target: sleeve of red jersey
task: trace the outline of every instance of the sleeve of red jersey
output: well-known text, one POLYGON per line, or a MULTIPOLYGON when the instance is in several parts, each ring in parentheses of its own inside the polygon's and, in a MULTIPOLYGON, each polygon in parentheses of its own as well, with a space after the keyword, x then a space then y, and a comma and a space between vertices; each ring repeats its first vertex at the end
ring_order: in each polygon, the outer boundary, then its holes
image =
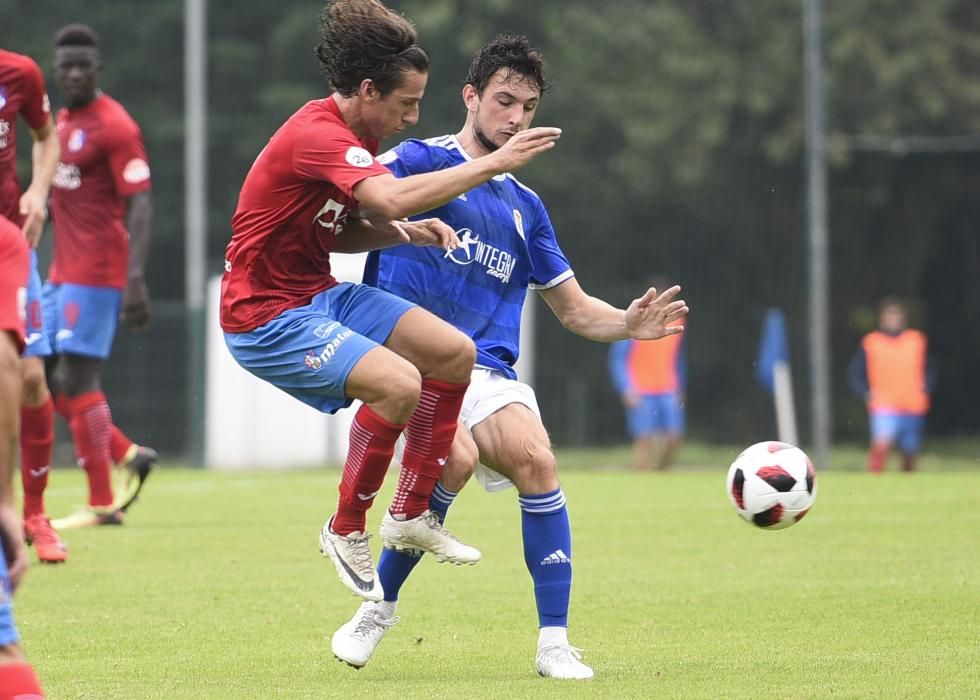
POLYGON ((312 180, 330 182, 347 195, 353 198, 353 188, 359 183, 367 178, 383 174, 391 174, 386 166, 377 161, 373 154, 362 145, 353 134, 337 129, 306 138, 296 144, 293 157, 293 163, 295 170, 301 177, 312 180))
POLYGON ((126 121, 114 125, 106 131, 110 134, 106 144, 108 163, 115 187, 120 196, 125 198, 149 189, 151 185, 150 171, 140 128, 133 121, 126 121))
POLYGON ((31 129, 36 131, 42 128, 48 121, 50 114, 50 105, 44 82, 43 75, 38 65, 32 59, 27 59, 25 67, 24 95, 25 99, 21 113, 31 129))

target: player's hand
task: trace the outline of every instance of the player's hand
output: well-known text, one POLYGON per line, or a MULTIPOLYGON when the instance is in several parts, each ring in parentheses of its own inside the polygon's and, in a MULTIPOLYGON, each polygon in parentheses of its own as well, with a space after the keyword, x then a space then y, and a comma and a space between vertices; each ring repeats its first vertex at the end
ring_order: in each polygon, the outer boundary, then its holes
POLYGON ((129 278, 123 295, 122 310, 120 314, 120 321, 126 324, 131 328, 138 331, 142 331, 149 327, 151 315, 149 294, 145 283, 142 277, 129 278))
POLYGON ((22 230, 30 246, 36 248, 41 236, 44 223, 47 218, 47 212, 45 198, 29 188, 21 197, 19 201, 19 213, 25 219, 22 230))
POLYGON ((490 156, 499 160, 499 173, 509 172, 521 168, 538 155, 554 147, 561 134, 561 129, 552 127, 535 127, 518 132, 513 136, 499 149, 490 156))
POLYGON ((676 285, 659 294, 652 286, 641 298, 635 300, 630 304, 625 313, 626 328, 631 338, 643 340, 657 339, 683 332, 683 325, 673 325, 678 321, 684 318, 689 310, 685 300, 673 300, 682 289, 676 285))
POLYGON ((459 246, 460 242, 454 230, 438 218, 430 218, 416 221, 395 222, 395 225, 402 229, 412 245, 421 246, 434 246, 439 247, 448 253, 453 251, 459 246))
POLYGON ((22 519, 12 506, 8 504, 0 504, 0 538, 5 556, 12 593, 17 589, 27 570, 29 561, 22 528, 22 519))

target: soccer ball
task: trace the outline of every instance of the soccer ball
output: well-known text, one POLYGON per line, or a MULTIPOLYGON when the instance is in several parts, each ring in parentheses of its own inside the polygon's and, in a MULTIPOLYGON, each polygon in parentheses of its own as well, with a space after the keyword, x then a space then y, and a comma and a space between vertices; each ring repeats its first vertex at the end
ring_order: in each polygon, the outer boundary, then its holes
POLYGON ((788 528, 803 518, 814 503, 816 494, 815 470, 811 461, 801 449, 790 444, 773 441, 756 443, 744 450, 730 466, 727 477, 727 492, 738 514, 748 522, 764 529, 774 530, 788 528))

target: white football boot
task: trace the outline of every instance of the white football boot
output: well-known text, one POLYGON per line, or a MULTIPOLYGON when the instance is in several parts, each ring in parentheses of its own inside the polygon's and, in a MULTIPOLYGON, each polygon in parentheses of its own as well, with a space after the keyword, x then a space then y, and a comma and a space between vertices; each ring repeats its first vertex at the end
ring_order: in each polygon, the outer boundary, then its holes
POLYGON ((331 647, 334 654, 338 659, 356 668, 361 668, 369 661, 375 650, 389 628, 398 622, 400 618, 390 613, 394 604, 370 602, 363 602, 352 619, 337 629, 331 640, 331 647))
POLYGON ((437 514, 429 509, 412 519, 402 521, 394 519, 390 512, 386 512, 381 524, 380 531, 384 547, 398 551, 430 552, 438 562, 450 562, 458 565, 467 564, 473 565, 480 560, 482 555, 479 550, 463 543, 443 527, 437 514))
POLYGON ((539 648, 536 655, 536 666, 538 674, 544 677, 567 680, 584 680, 593 678, 594 674, 593 669, 581 662, 581 650, 567 644, 548 646, 539 648))
POLYGON ((383 599, 383 590, 375 569, 372 556, 368 545, 369 535, 356 531, 346 535, 340 535, 330 530, 331 520, 322 527, 319 538, 320 550, 323 555, 330 557, 334 564, 341 582, 356 595, 368 601, 379 601, 383 599))

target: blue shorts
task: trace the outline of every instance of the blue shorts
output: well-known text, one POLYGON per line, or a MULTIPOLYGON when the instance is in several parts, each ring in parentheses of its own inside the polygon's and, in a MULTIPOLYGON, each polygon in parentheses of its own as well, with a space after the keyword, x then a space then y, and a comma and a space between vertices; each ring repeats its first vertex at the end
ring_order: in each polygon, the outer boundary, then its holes
POLYGON ((892 412, 872 412, 870 416, 870 423, 871 437, 873 442, 897 443, 901 452, 908 454, 917 453, 920 449, 925 420, 925 416, 921 414, 898 413, 892 412))
POLYGON ((65 283, 59 284, 48 282, 43 286, 43 321, 55 354, 70 354, 103 359, 109 356, 118 322, 122 299, 122 291, 114 288, 65 283))
POLYGON ((244 369, 324 413, 333 413, 351 403, 345 392, 347 378, 355 365, 368 351, 383 344, 387 340, 398 321, 414 304, 376 288, 362 284, 342 283, 316 295, 308 305, 288 310, 256 329, 242 333, 224 333, 225 341, 232 355, 244 369))
POLYGON ((32 249, 30 254, 31 258, 30 271, 27 293, 26 322, 26 348, 22 357, 45 357, 52 355, 52 348, 45 330, 43 310, 41 278, 38 269, 37 252, 32 249))
POLYGON ((7 569, 6 558, 0 545, 0 645, 12 644, 19 641, 19 633, 14 622, 12 608, 12 588, 7 569))
POLYGON ((632 408, 627 409, 627 415, 629 431, 632 438, 636 438, 652 434, 666 433, 679 435, 683 434, 685 427, 685 416, 678 392, 669 393, 641 395, 638 405, 632 408))

